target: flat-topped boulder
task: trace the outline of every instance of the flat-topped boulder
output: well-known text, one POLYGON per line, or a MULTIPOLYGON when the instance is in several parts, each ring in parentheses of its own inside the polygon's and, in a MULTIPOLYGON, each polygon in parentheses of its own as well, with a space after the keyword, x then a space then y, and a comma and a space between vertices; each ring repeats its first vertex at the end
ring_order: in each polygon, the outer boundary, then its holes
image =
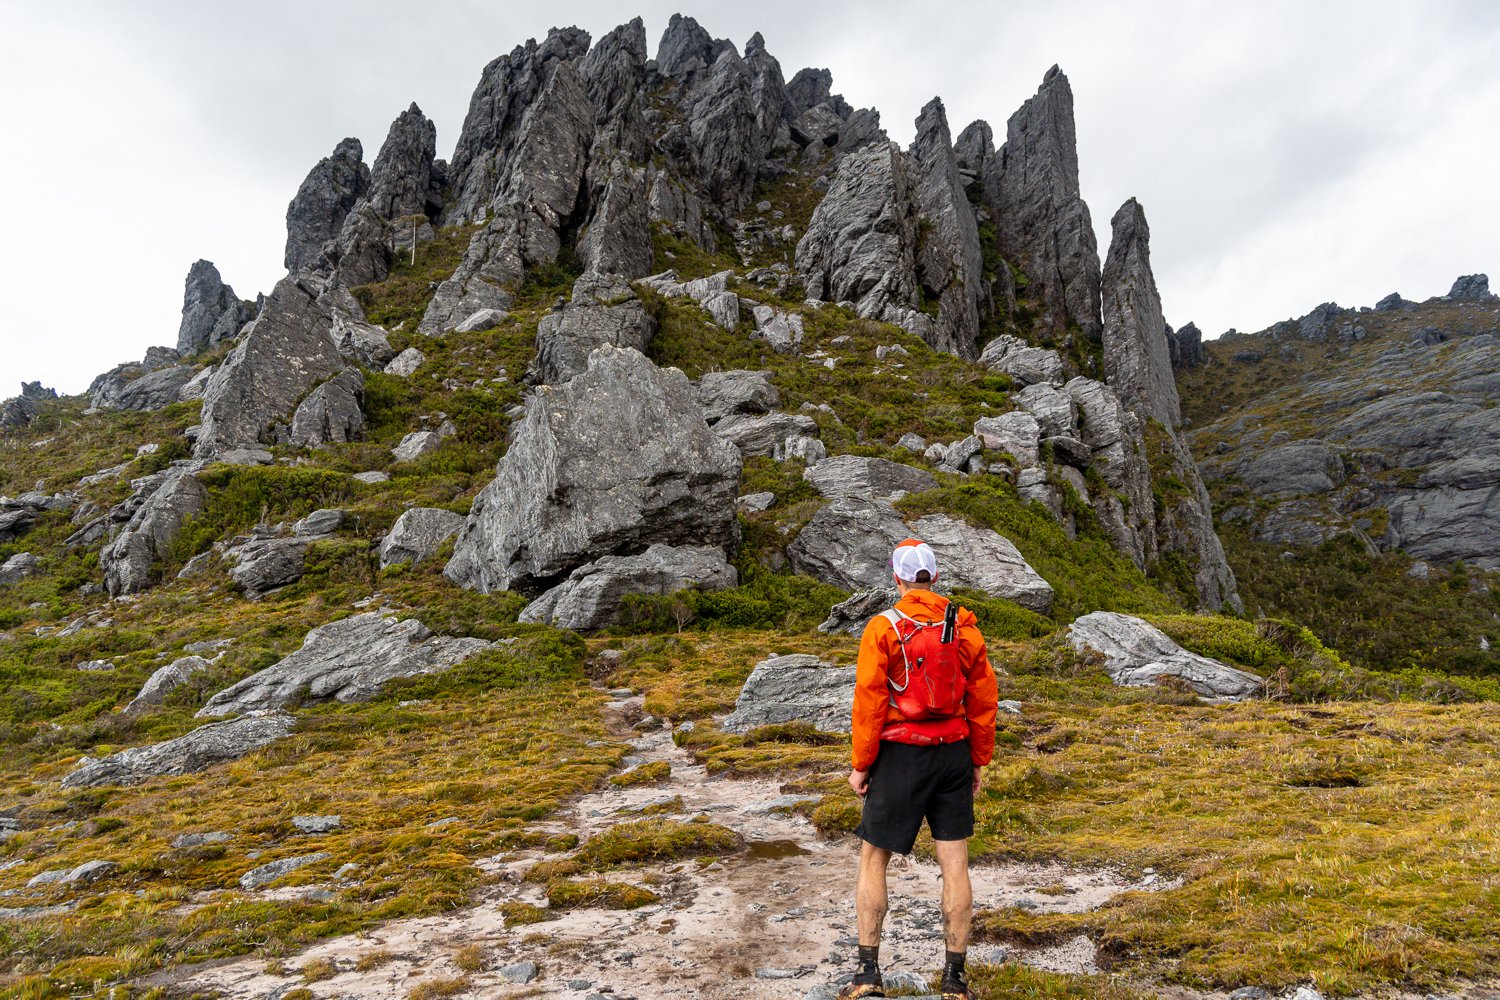
POLYGON ((720 725, 727 732, 744 733, 761 726, 801 722, 807 723, 822 731, 846 733, 851 731, 852 706, 856 667, 836 667, 812 655, 793 654, 772 657, 757 664, 741 690, 735 709, 720 725))
POLYGON ((202 726, 180 737, 157 744, 131 748, 100 759, 84 758, 62 782, 63 789, 116 785, 134 785, 158 776, 172 776, 193 773, 214 765, 237 759, 290 734, 294 725, 294 718, 284 712, 246 717, 202 726))
POLYGON ((1073 622, 1068 631, 1068 642, 1079 652, 1094 652, 1103 656, 1105 670, 1115 684, 1123 686, 1150 686, 1165 676, 1178 678, 1203 697, 1220 700, 1240 700, 1258 695, 1264 691, 1264 680, 1258 676, 1184 649, 1158 629, 1141 619, 1118 613, 1101 611, 1082 616, 1073 622))
POLYGON ((277 663, 246 678, 213 696, 197 714, 201 718, 285 708, 312 701, 358 702, 373 698, 389 680, 444 671, 495 644, 473 637, 436 636, 416 618, 399 619, 376 612, 368 612, 315 628, 306 635, 302 647, 277 663))
POLYGON ((562 628, 582 630, 597 629, 618 620, 628 596, 639 594, 667 594, 690 588, 718 590, 736 586, 738 573, 726 560, 722 549, 714 546, 677 547, 656 543, 640 554, 631 556, 605 556, 572 572, 566 580, 538 597, 519 615, 522 622, 544 622, 562 628))

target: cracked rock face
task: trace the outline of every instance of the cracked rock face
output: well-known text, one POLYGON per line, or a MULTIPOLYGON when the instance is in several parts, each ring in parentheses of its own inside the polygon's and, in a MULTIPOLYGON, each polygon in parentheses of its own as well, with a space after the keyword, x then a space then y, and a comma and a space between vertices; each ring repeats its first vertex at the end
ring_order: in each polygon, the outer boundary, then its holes
POLYGON ((461 529, 465 521, 464 516, 450 511, 433 508, 411 508, 399 517, 380 545, 381 568, 400 562, 416 563, 431 556, 445 542, 461 529))
POLYGON ((495 644, 472 637, 434 636, 417 618, 399 620, 371 611, 322 626, 308 633, 301 648, 276 664, 250 676, 213 696, 196 715, 202 718, 280 709, 310 701, 334 700, 344 703, 369 700, 391 679, 444 671, 495 644))
POLYGON ((602 556, 638 553, 652 544, 731 547, 739 540, 735 508, 740 468, 739 452, 709 429, 689 381, 676 369, 659 369, 636 350, 605 345, 593 351, 586 371, 560 386, 539 388, 530 398, 494 480, 478 496, 445 572, 461 586, 488 591, 510 589, 536 593, 553 585, 575 569, 602 556))
POLYGON ((138 784, 153 777, 193 773, 214 765, 238 759, 290 734, 295 724, 292 716, 283 712, 204 725, 178 738, 152 745, 131 748, 98 760, 86 758, 62 782, 63 789, 138 784))
POLYGON ((935 349, 971 359, 976 357, 980 321, 992 308, 985 286, 982 255, 976 217, 967 197, 952 146, 951 135, 942 102, 936 98, 923 108, 916 122, 917 134, 910 153, 916 178, 916 198, 925 226, 916 254, 918 279, 929 297, 939 302, 931 343, 935 349))
POLYGON ((1176 677, 1187 683, 1202 697, 1220 700, 1239 700, 1261 694, 1264 686, 1262 678, 1212 659, 1185 650, 1159 630, 1139 618, 1111 612, 1093 612, 1074 621, 1068 631, 1069 643, 1080 652, 1094 652, 1103 656, 1106 673, 1120 686, 1150 686, 1162 677, 1176 677))
POLYGON ((202 511, 208 502, 207 490, 194 474, 197 470, 197 463, 179 463, 153 478, 155 485, 134 510, 122 529, 100 553, 100 561, 109 593, 114 597, 141 592, 151 585, 153 567, 166 558, 169 547, 180 531, 187 518, 202 511))
POLYGON ((549 384, 559 384, 586 370, 591 352, 603 344, 645 352, 657 326, 625 279, 617 276, 586 273, 575 282, 571 302, 543 317, 537 327, 537 353, 532 366, 538 381, 549 384))
POLYGON ((297 407, 292 418, 289 435, 290 443, 302 447, 318 447, 332 443, 345 443, 360 440, 364 436, 365 424, 363 409, 365 379, 363 373, 351 367, 318 386, 297 407))
POLYGON ((521 613, 521 622, 542 622, 569 629, 594 630, 619 620, 627 596, 635 594, 669 594, 686 589, 721 590, 737 585, 738 572, 729 565, 721 548, 712 546, 678 547, 656 543, 637 556, 607 556, 574 570, 564 582, 542 594, 521 613))

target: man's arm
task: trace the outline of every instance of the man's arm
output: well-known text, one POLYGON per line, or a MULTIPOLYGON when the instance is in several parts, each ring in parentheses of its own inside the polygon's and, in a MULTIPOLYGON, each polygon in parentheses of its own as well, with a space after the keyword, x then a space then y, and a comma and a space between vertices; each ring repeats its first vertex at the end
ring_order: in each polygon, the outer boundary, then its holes
POLYGON ((994 747, 998 699, 998 686, 996 676, 988 657, 985 644, 976 627, 977 646, 972 652, 968 671, 965 698, 965 712, 970 728, 971 760, 976 768, 975 787, 977 792, 979 780, 978 770, 992 761, 994 747))
POLYGON ((878 755, 880 734, 885 725, 889 698, 887 687, 887 658, 882 638, 891 626, 884 619, 877 617, 868 624, 862 636, 858 660, 852 712, 852 770, 849 783, 861 797, 868 788, 868 771, 878 755))

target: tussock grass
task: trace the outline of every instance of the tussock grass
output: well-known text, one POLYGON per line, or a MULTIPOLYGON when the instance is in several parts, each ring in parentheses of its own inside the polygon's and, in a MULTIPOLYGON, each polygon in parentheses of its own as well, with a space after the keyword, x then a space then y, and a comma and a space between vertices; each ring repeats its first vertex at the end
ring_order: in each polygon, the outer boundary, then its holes
POLYGON ((594 879, 581 880, 559 879, 548 883, 547 892, 549 904, 555 910, 586 908, 598 908, 616 910, 631 910, 658 902, 661 898, 649 889, 625 883, 594 879))
POLYGON ((611 776, 610 784, 617 787, 632 787, 645 784, 654 784, 665 780, 669 777, 671 770, 670 764, 664 761, 657 761, 640 765, 620 774, 611 776))

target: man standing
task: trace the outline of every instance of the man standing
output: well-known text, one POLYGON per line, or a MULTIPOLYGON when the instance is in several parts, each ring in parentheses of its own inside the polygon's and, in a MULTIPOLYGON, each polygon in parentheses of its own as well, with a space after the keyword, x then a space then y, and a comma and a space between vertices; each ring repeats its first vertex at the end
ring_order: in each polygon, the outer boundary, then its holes
POLYGON ((848 782, 864 800, 861 823, 856 831, 862 840, 856 895, 859 954, 854 981, 839 992, 840 1000, 884 996, 878 949, 888 904, 886 869, 892 853, 910 853, 924 818, 932 834, 941 871, 946 954, 940 991, 946 1000, 976 1000, 966 981, 965 960, 972 915, 972 894, 968 870, 968 840, 974 829, 973 799, 993 752, 998 693, 995 675, 974 615, 931 590, 939 575, 934 551, 919 540, 909 539, 896 546, 890 563, 900 598, 894 608, 870 620, 862 636, 853 706, 853 766, 848 782))

